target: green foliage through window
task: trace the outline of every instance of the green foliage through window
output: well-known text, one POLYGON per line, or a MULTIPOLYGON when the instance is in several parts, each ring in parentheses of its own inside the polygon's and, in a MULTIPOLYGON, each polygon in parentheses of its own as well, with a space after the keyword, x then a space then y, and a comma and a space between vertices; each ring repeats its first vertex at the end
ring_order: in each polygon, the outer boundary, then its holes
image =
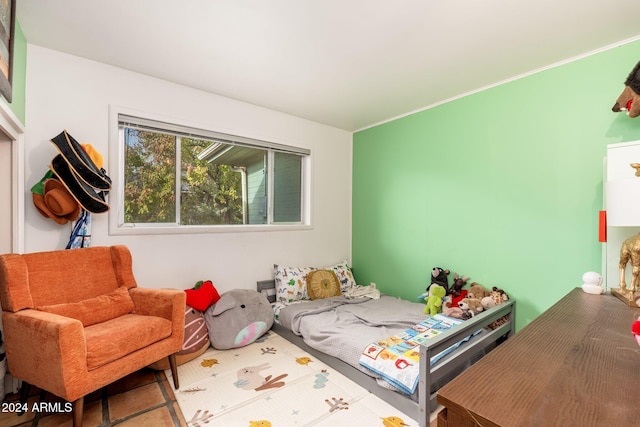
POLYGON ((284 152, 265 147, 236 144, 231 141, 196 136, 190 134, 152 129, 120 122, 121 140, 124 150, 124 172, 123 223, 137 225, 177 225, 184 226, 289 223, 301 223, 303 219, 303 174, 304 154, 284 152))

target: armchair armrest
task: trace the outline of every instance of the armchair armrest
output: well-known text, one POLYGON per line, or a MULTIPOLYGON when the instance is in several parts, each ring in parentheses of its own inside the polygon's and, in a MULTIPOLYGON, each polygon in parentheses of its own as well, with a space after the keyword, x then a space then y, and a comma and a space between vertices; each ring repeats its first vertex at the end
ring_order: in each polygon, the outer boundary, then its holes
POLYGON ((186 305, 186 295, 183 290, 169 289, 159 289, 134 287, 128 290, 134 303, 136 314, 158 316, 170 320, 173 324, 172 334, 179 335, 182 342, 184 331, 184 320, 186 305))
POLYGON ((21 379, 57 394, 62 395, 65 385, 75 378, 81 378, 87 373, 86 356, 86 346, 78 344, 85 342, 83 325, 80 321, 55 314, 29 309, 13 312, 3 312, 2 317, 7 358, 9 370, 15 377, 21 379))
POLYGON ((157 316, 170 320, 175 318, 174 311, 183 316, 186 303, 186 295, 184 291, 172 289, 162 289, 142 288, 136 287, 128 290, 134 303, 136 314, 157 316))

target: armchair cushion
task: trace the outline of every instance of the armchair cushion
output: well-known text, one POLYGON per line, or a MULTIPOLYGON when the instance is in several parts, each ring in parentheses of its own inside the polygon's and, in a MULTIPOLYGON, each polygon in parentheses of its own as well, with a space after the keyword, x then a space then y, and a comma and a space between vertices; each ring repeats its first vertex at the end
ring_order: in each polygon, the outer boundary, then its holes
POLYGON ((128 288, 121 286, 110 293, 87 299, 79 302, 48 305, 36 307, 37 310, 57 314, 66 317, 80 320, 85 327, 104 322, 126 314, 134 312, 134 304, 129 294, 128 288))
POLYGON ((153 316, 144 316, 132 314, 128 314, 108 321, 90 326, 84 329, 87 353, 87 369, 90 371, 133 353, 154 343, 162 340, 170 336, 172 332, 172 322, 164 318, 153 316))

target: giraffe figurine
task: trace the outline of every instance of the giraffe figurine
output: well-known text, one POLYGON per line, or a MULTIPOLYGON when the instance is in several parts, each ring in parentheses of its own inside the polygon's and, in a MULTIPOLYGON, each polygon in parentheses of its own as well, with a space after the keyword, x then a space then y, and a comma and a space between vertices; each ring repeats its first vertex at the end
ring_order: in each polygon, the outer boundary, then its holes
POLYGON ((621 246, 619 266, 620 272, 620 292, 628 295, 629 299, 632 299, 634 294, 638 288, 638 281, 640 274, 640 233, 626 239, 621 246), (630 260, 632 268, 632 279, 628 290, 625 278, 626 265, 630 260))

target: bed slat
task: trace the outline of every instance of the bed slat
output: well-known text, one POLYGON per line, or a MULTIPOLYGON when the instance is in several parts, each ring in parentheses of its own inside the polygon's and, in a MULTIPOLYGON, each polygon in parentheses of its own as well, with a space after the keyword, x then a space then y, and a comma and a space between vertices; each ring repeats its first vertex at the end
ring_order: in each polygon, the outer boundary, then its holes
POLYGON ((270 303, 274 303, 276 301, 276 297, 275 280, 264 280, 257 282, 257 291, 262 293, 267 299, 270 303))

